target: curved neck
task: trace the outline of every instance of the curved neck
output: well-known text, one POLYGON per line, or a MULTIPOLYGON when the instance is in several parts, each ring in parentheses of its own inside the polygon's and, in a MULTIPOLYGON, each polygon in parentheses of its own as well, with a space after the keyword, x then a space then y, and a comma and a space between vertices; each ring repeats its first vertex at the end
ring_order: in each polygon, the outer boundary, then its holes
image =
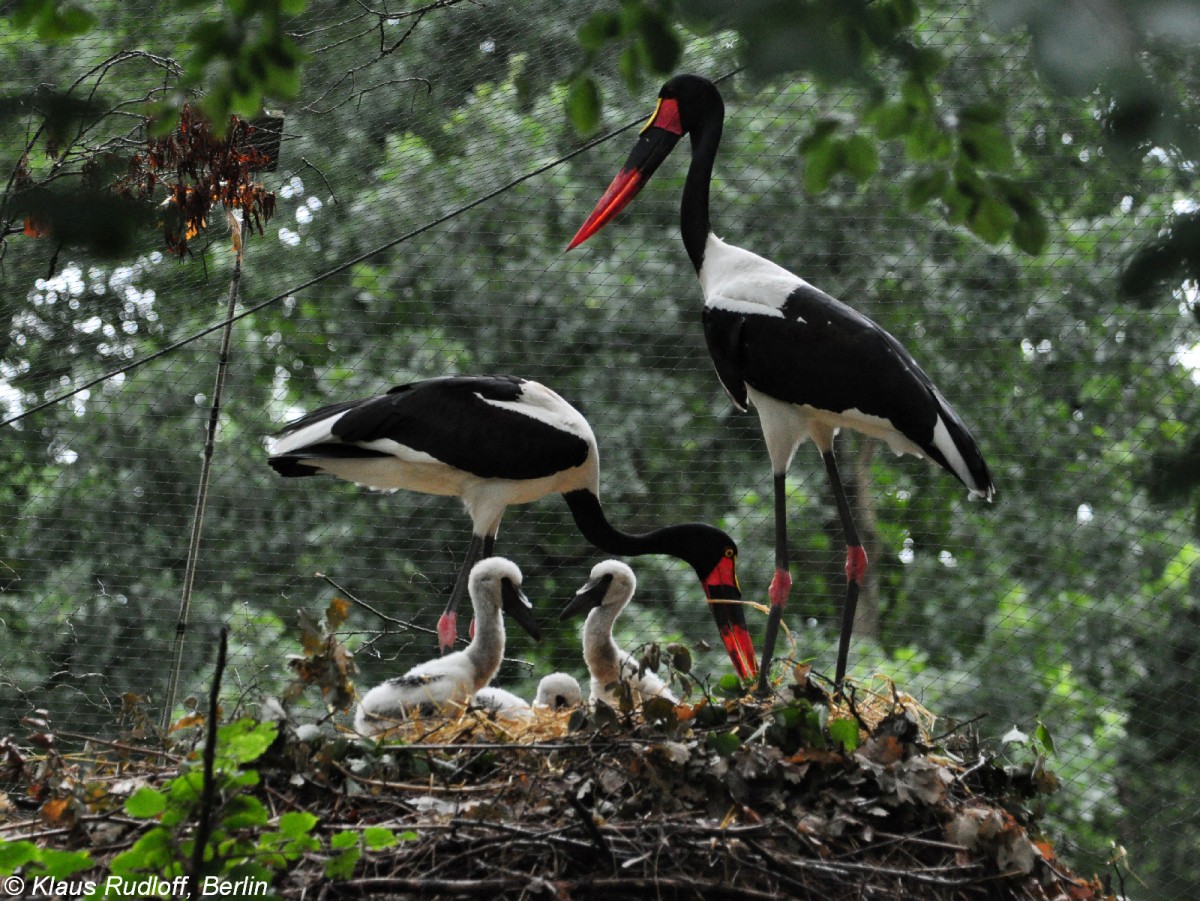
POLYGON ((613 526, 607 519, 598 497, 588 489, 577 489, 563 495, 584 538, 595 546, 608 553, 624 556, 638 556, 646 554, 664 554, 686 560, 684 549, 677 536, 681 527, 669 526, 642 534, 626 533, 613 526))
POLYGON ((614 681, 618 674, 618 661, 619 649, 613 637, 612 632, 618 610, 607 608, 602 605, 589 613, 583 629, 583 655, 590 674, 606 683, 614 681))
POLYGON ((723 128, 723 114, 721 110, 715 110, 691 131, 692 145, 692 158, 687 174, 681 204, 681 232, 685 248, 695 268, 699 272, 703 263, 705 246, 711 229, 709 209, 710 186, 714 164, 723 128))
POLYGON ((502 616, 498 605, 488 603, 475 607, 475 633, 473 639, 464 651, 471 664, 474 673, 476 690, 487 685, 500 667, 505 649, 506 637, 502 616))

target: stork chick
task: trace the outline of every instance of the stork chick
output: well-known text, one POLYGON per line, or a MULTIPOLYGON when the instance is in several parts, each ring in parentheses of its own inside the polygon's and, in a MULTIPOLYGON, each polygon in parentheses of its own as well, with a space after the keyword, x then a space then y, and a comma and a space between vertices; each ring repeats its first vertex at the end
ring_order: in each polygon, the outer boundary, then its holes
POLYGON ((592 702, 601 701, 613 707, 619 706, 619 692, 622 682, 630 687, 635 705, 654 697, 661 697, 677 704, 677 699, 656 674, 648 671, 642 672, 638 662, 631 654, 620 649, 613 637, 613 625, 636 591, 636 578, 631 568, 621 561, 607 560, 596 565, 591 572, 590 578, 559 616, 561 620, 586 610, 590 611, 582 630, 584 656, 590 675, 590 698, 592 702))
POLYGON ((583 702, 582 691, 578 680, 569 674, 561 672, 556 672, 543 677, 539 683, 533 706, 558 710, 580 706, 583 702))
POLYGON ((363 735, 375 735, 408 718, 416 711, 452 712, 464 708, 471 698, 493 678, 499 668, 505 647, 504 613, 508 613, 536 639, 540 641, 540 631, 532 616, 532 606, 521 590, 522 574, 517 566, 506 558, 492 557, 478 562, 471 570, 468 584, 476 625, 473 638, 465 649, 417 665, 402 676, 387 681, 371 689, 361 701, 355 719, 355 729, 363 735))

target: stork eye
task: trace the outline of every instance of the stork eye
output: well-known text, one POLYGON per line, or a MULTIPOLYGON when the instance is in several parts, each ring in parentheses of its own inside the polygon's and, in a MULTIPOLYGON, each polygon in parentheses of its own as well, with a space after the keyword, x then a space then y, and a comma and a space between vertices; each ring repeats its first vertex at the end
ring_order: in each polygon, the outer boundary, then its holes
POLYGON ((736 554, 735 550, 731 548, 726 548, 724 552, 725 557, 730 558, 735 558, 736 554))

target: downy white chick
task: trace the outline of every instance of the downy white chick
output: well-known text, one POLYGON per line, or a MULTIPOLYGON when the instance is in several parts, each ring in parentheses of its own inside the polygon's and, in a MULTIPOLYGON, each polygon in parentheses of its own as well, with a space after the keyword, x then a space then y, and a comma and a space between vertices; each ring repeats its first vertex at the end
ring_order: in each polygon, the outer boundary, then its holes
POLYGON ((355 719, 355 728, 361 734, 372 735, 385 730, 406 719, 416 710, 455 712, 463 709, 479 689, 485 687, 499 669, 505 646, 503 613, 507 613, 535 639, 540 641, 540 631, 532 615, 532 605, 520 589, 523 578, 518 567, 506 558, 492 557, 475 564, 470 573, 469 587, 476 623, 473 639, 464 650, 421 663, 403 675, 373 687, 361 700, 355 719))
POLYGON ((590 610, 582 630, 584 658, 590 674, 590 698, 592 702, 601 701, 611 706, 619 706, 618 682, 629 684, 635 705, 651 697, 662 697, 676 704, 678 700, 657 675, 649 671, 640 674, 638 661, 618 647, 612 634, 615 621, 632 597, 636 589, 636 578, 631 568, 620 560, 606 560, 593 567, 590 578, 559 616, 564 619, 586 610, 590 610))

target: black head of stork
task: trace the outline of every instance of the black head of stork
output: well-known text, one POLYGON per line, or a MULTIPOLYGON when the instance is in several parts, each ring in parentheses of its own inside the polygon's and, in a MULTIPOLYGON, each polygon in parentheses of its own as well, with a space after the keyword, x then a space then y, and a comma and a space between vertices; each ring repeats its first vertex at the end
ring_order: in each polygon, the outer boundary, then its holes
POLYGON ((709 228, 708 205, 708 187, 723 127, 725 106, 719 91, 714 83, 700 76, 684 74, 673 78, 662 87, 654 113, 643 128, 631 153, 567 248, 573 249, 600 230, 633 200, 686 133, 692 136, 693 162, 687 181, 696 180, 696 191, 684 190, 684 242, 691 256, 693 245, 702 249, 709 228), (702 206, 692 203, 703 200, 702 206))
POLYGON ((691 74, 670 79, 661 89, 655 110, 629 157, 567 248, 576 247, 607 224, 636 196, 685 133, 691 136, 692 154, 681 202, 681 232, 685 249, 697 271, 705 301, 704 324, 707 343, 720 380, 737 408, 757 407, 774 473, 776 562, 759 687, 767 691, 770 660, 791 583, 786 543, 785 476, 799 443, 811 438, 822 454, 847 544, 847 586, 835 679, 839 686, 844 676, 859 589, 867 564, 833 454, 834 435, 844 427, 884 440, 895 452, 919 455, 946 469, 976 494, 991 500, 996 492, 984 458, 965 424, 901 343, 872 320, 771 261, 723 241, 712 234, 709 212, 710 182, 723 128, 724 102, 712 81, 691 74))
POLYGON ((477 560, 493 553, 496 534, 507 505, 528 503, 552 493, 562 493, 583 537, 606 552, 625 555, 662 554, 682 559, 695 569, 727 650, 740 678, 755 676, 758 664, 741 605, 737 580, 735 543, 725 532, 700 522, 671 525, 643 534, 625 533, 609 523, 599 499, 599 462, 595 434, 582 414, 555 392, 538 382, 509 376, 451 376, 402 385, 381 396, 329 405, 291 423, 271 439, 268 463, 283 477, 327 474, 382 491, 406 490, 461 498, 474 525, 469 550, 437 629, 442 652, 450 651, 457 637, 457 610, 466 591, 468 574, 477 560))

